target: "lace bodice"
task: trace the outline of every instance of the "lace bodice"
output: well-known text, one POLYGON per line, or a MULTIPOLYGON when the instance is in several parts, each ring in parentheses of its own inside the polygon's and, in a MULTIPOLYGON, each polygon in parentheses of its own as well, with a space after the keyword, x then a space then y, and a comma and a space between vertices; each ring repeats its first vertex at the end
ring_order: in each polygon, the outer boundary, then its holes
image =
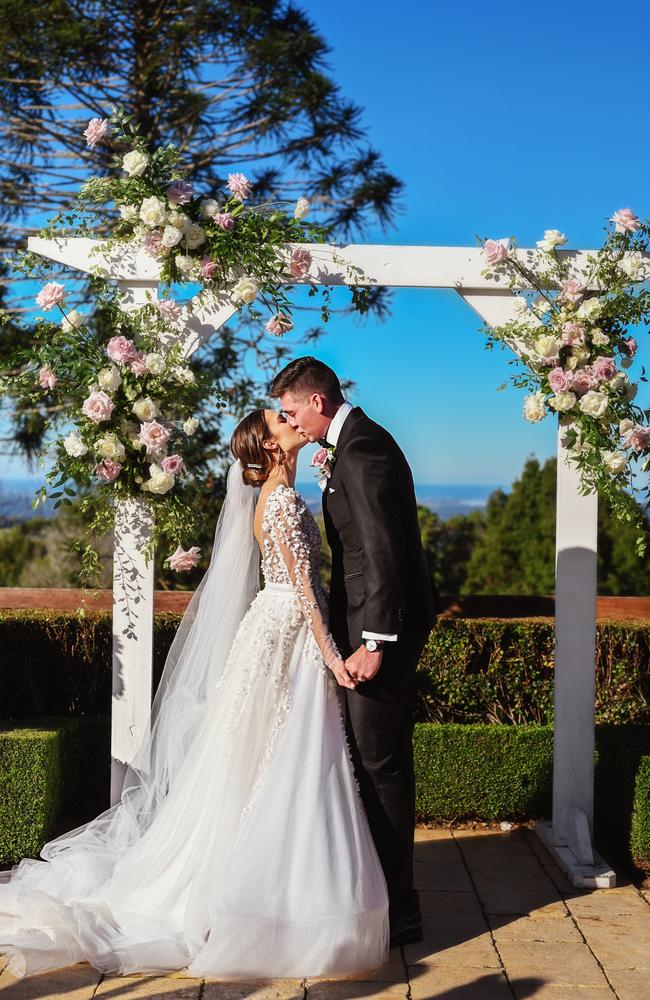
POLYGON ((326 664, 331 665, 340 655, 327 626, 324 613, 325 600, 320 583, 320 559, 321 535, 315 520, 301 496, 291 487, 280 483, 267 497, 262 522, 262 570, 266 583, 291 585, 296 592, 326 664))

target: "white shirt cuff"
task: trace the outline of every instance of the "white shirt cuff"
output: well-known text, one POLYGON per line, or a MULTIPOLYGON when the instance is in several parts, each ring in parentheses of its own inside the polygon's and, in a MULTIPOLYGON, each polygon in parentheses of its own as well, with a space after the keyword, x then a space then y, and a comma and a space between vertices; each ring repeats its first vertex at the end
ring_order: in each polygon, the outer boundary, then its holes
POLYGON ((362 638, 374 639, 388 641, 397 641, 398 637, 397 635, 387 635, 374 632, 367 631, 363 630, 362 633, 362 638))

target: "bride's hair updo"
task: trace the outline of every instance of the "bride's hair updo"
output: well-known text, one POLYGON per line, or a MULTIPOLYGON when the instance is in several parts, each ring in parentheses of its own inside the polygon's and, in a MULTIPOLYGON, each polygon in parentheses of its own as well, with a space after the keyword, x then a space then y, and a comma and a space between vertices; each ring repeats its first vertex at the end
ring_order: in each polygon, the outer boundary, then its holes
POLYGON ((237 426, 231 438, 231 449, 233 454, 240 462, 243 468, 243 479, 246 484, 255 487, 260 487, 267 479, 271 471, 284 457, 284 453, 279 448, 279 457, 276 457, 276 452, 263 447, 263 441, 273 437, 265 418, 265 413, 263 409, 258 409, 247 415, 237 426))

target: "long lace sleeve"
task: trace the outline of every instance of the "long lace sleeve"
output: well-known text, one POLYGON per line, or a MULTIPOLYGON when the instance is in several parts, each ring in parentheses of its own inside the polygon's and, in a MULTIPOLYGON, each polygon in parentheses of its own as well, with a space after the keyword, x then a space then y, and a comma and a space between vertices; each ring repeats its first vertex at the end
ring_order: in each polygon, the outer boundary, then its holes
POLYGON ((291 487, 278 487, 268 498, 264 517, 263 532, 265 559, 275 569, 274 576, 285 576, 300 598, 301 606, 326 665, 331 666, 336 660, 341 659, 339 651, 331 635, 316 596, 316 583, 319 573, 320 531, 301 497, 291 487))

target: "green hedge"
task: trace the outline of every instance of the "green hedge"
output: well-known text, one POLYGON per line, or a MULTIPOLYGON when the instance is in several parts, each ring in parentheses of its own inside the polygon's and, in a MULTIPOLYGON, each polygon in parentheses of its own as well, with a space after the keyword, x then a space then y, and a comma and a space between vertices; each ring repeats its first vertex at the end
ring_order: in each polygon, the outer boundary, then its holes
MULTIPOLYGON (((552 724, 553 718, 553 622, 537 619, 499 620, 444 619, 438 621, 424 650, 417 676, 416 716, 419 722, 458 723, 552 724)), ((90 612, 84 616, 52 611, 0 611, 0 700, 4 717, 17 720, 42 715, 109 715, 111 695, 111 614, 90 612)), ((602 622, 597 629, 596 720, 600 723, 650 724, 650 625, 602 622)), ((180 618, 179 614, 159 613, 154 620, 154 682, 155 686, 180 618)))
POLYGON ((6 724, 0 724, 0 863, 7 864, 37 854, 46 840, 91 818, 108 807, 110 775, 110 725, 107 719, 81 719, 68 718, 41 720, 18 729, 6 724))
MULTIPOLYGON (((425 821, 447 819, 525 820, 551 816, 553 731, 551 726, 468 725, 420 723, 415 727, 414 742, 418 818, 425 821)), ((67 718, 28 728, 0 730, 0 861, 8 863, 37 854, 44 841, 95 816, 108 807, 110 728, 106 719, 78 720, 67 718)), ((650 727, 600 726, 596 729, 595 838, 604 855, 610 846, 616 858, 633 856, 639 863, 650 864, 650 727)))
POLYGON ((640 762, 636 777, 634 803, 632 818, 630 844, 633 858, 640 862, 650 862, 650 755, 642 758, 640 762))

